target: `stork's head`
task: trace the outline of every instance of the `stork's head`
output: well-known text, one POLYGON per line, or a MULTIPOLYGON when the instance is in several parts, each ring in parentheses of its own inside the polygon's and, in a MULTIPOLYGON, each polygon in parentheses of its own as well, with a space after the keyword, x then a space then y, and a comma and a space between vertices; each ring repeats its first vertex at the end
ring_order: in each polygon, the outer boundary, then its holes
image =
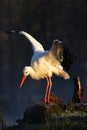
POLYGON ((20 88, 21 88, 25 80, 29 74, 30 72, 30 67, 26 66, 25 68, 24 66, 23 72, 23 76, 20 84, 20 88))

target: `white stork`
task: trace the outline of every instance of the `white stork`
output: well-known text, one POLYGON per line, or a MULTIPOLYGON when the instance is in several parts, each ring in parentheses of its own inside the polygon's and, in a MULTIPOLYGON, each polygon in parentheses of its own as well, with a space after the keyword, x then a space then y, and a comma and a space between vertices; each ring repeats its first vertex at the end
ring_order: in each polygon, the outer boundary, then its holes
MULTIPOLYGON (((28 39, 32 46, 34 53, 31 60, 30 66, 25 66, 23 70, 23 76, 22 80, 20 84, 20 88, 21 88, 26 78, 26 77, 30 75, 33 78, 31 79, 35 79, 37 80, 44 79, 44 77, 47 81, 46 90, 44 98, 44 103, 49 103, 50 94, 52 85, 52 81, 51 78, 54 73, 56 76, 60 76, 64 78, 65 79, 69 79, 70 77, 68 73, 63 70, 63 66, 61 64, 63 61, 64 56, 63 58, 63 56, 64 48, 62 44, 62 42, 57 39, 54 40, 50 50, 44 50, 43 46, 39 43, 36 39, 26 32, 22 31, 19 31, 18 34, 23 35, 28 39)), ((9 33, 13 33, 16 31, 9 31, 9 33)))

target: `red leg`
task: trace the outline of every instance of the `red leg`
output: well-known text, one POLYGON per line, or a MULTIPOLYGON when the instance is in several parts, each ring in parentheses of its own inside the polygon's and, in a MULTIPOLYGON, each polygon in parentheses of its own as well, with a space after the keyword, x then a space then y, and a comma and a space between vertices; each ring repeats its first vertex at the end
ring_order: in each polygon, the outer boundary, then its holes
POLYGON ((48 93, 47 102, 49 103, 50 94, 52 86, 52 81, 50 77, 49 80, 49 89, 48 93))
POLYGON ((45 95, 43 102, 45 103, 49 102, 47 100, 49 87, 50 84, 49 79, 50 78, 46 77, 47 83, 45 95))

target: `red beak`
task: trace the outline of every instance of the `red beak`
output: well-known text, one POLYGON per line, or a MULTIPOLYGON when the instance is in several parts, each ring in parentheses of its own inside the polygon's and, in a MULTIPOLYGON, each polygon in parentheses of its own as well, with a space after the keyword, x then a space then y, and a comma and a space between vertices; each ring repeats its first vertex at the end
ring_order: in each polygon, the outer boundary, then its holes
POLYGON ((24 75, 22 78, 20 85, 20 89, 21 88, 27 76, 24 75))

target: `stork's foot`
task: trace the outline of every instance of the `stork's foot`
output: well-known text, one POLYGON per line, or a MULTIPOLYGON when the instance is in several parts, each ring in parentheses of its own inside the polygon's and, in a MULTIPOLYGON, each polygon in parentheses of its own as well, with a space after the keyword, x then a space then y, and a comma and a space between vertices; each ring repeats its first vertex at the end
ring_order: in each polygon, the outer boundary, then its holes
POLYGON ((48 104, 50 102, 48 100, 44 98, 43 101, 43 103, 48 104))

